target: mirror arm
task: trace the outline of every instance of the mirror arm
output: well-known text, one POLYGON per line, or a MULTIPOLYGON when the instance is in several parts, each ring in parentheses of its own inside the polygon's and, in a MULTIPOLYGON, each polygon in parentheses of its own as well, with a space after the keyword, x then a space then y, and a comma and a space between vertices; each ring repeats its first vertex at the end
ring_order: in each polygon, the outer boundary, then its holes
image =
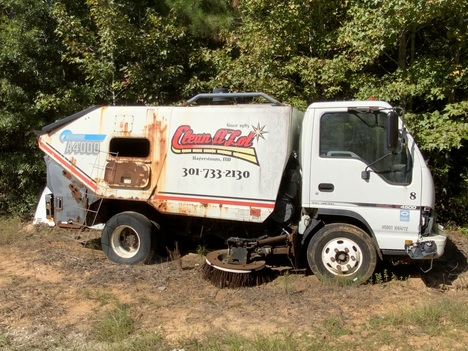
POLYGON ((365 170, 361 172, 361 178, 366 181, 370 179, 370 172, 368 169, 375 164, 387 157, 393 154, 392 152, 389 152, 366 166, 365 170))

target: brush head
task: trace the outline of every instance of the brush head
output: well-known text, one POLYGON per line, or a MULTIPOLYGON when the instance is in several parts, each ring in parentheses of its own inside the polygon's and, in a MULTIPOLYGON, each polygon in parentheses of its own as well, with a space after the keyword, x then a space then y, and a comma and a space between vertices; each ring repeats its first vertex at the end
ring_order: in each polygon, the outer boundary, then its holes
POLYGON ((271 269, 267 268, 264 261, 256 261, 246 264, 239 264, 227 263, 227 250, 218 250, 208 254, 204 263, 201 268, 202 275, 204 279, 209 281, 214 285, 220 288, 239 288, 260 285, 268 282, 273 279, 275 274, 271 269))

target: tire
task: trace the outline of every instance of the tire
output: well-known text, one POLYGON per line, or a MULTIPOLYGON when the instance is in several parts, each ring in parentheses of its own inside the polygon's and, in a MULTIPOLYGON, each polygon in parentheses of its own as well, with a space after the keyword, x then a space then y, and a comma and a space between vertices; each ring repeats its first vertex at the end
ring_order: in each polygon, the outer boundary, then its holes
POLYGON ((307 258, 309 266, 313 273, 322 281, 333 281, 343 283, 353 283, 360 284, 365 282, 371 277, 375 270, 377 262, 377 254, 376 249, 369 235, 359 228, 348 224, 331 224, 324 227, 315 234, 310 240, 307 251, 307 258))
POLYGON ((116 263, 128 265, 132 265, 146 263, 150 261, 153 255, 153 250, 155 237, 153 232, 156 228, 148 218, 136 212, 122 212, 112 217, 106 224, 101 235, 101 242, 103 250, 108 259, 116 263))

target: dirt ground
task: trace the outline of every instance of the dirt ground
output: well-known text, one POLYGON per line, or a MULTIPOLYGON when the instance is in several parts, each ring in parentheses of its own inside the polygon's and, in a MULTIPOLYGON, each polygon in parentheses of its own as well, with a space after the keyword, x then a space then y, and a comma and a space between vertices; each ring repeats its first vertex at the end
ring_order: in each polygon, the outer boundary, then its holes
POLYGON ((196 337, 212 331, 233 332, 242 335, 277 333, 310 333, 311 327, 326 320, 338 319, 350 324, 364 323, 373 317, 382 316, 397 308, 415 305, 442 296, 460 296, 468 301, 468 277, 467 273, 468 237, 455 232, 450 233, 445 257, 436 263, 432 271, 424 274, 415 266, 400 266, 381 270, 380 278, 372 284, 342 287, 321 283, 313 275, 289 274, 279 276, 271 282, 257 287, 238 289, 219 289, 201 278, 200 267, 204 261, 202 256, 195 254, 195 248, 182 253, 181 258, 168 262, 134 266, 124 266, 111 263, 98 248, 93 248, 93 240, 99 233, 81 233, 80 240, 74 240, 74 231, 39 229, 26 226, 17 230, 21 239, 0 244, 0 334, 24 333, 37 336, 65 332, 69 334, 86 335, 100 310, 116 302, 128 304, 135 311, 138 328, 158 331, 171 340, 185 336, 196 337))

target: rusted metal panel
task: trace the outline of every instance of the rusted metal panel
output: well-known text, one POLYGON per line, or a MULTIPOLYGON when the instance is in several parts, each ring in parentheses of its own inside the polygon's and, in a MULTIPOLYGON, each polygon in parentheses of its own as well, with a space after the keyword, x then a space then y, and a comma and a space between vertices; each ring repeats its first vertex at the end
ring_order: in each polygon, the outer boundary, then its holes
POLYGON ((107 163, 104 177, 104 181, 111 187, 144 188, 148 186, 150 178, 150 169, 147 165, 137 161, 129 160, 125 160, 121 161, 111 161, 107 163))
POLYGON ((82 204, 90 194, 97 197, 146 201, 160 212, 165 213, 210 218, 260 222, 264 221, 273 211, 284 167, 291 152, 298 144, 292 136, 294 109, 287 106, 266 105, 257 105, 178 107, 105 107, 93 109, 68 123, 57 124, 40 137, 40 148, 63 168, 64 174, 75 182, 67 190, 75 204, 82 204), (141 140, 147 140, 149 145, 146 153, 132 147, 132 139, 141 144, 141 140), (122 138, 126 144, 114 146, 117 150, 112 149, 112 140, 122 138), (83 190, 87 188, 87 196, 83 190))
POLYGON ((165 142, 169 142, 165 161, 150 203, 159 210, 169 213, 191 216, 257 222, 262 222, 273 212, 283 171, 290 154, 298 146, 298 139, 293 128, 298 123, 293 123, 293 118, 303 116, 288 106, 254 105, 179 107, 173 109, 165 142))

